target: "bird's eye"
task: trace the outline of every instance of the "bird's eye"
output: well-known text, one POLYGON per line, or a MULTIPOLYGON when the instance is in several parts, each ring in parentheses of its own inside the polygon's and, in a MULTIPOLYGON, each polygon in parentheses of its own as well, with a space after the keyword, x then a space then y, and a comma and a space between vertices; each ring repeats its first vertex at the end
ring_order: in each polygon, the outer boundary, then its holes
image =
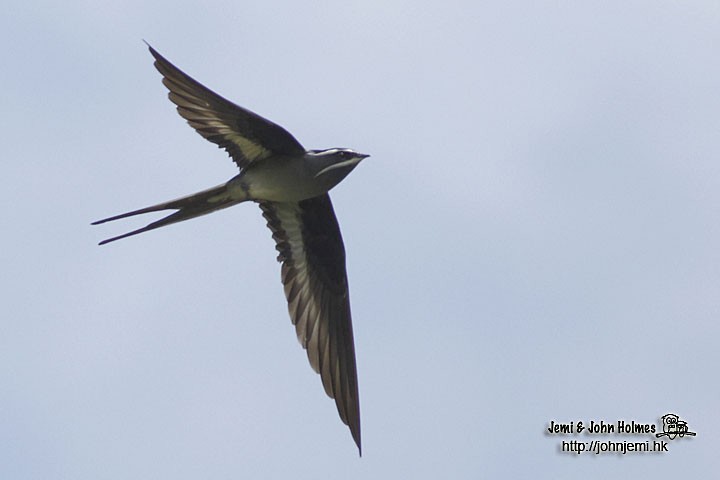
POLYGON ((349 156, 349 152, 344 151, 340 151, 339 154, 340 158, 342 158, 343 159, 348 157, 349 156))

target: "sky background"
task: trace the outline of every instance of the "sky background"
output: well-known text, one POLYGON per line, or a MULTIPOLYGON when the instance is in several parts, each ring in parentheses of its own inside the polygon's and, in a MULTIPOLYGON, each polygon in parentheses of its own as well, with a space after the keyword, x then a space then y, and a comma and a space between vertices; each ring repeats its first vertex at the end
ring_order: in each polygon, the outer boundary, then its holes
POLYGON ((717 1, 550 1, 146 2, 11 2, 0 17, 2 167, 0 262, 0 479, 45 479, 414 478, 701 478, 719 470, 720 390, 717 373, 720 362, 720 5, 717 1), (224 152, 201 138, 175 113, 142 39, 209 88, 289 129, 307 148, 349 147, 372 155, 331 193, 346 243, 361 397, 363 452, 362 459, 296 340, 284 300, 273 242, 256 205, 248 204, 98 248, 98 241, 142 226, 156 216, 90 227, 91 221, 202 190, 231 178, 238 170, 224 152), (698 437, 671 441, 667 454, 585 455, 558 452, 562 440, 652 441, 651 436, 548 436, 547 422, 630 421, 659 425, 660 415, 679 414, 698 437))

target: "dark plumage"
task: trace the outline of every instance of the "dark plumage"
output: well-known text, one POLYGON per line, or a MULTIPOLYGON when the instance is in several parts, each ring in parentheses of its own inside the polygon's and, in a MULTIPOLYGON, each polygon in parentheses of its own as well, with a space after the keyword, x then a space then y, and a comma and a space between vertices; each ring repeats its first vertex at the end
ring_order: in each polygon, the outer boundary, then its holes
POLYGON ((307 352, 311 367, 320 374, 326 393, 334 399, 341 419, 348 426, 361 453, 359 398, 353 336, 343 241, 328 191, 343 179, 366 155, 347 149, 307 150, 285 129, 219 96, 178 69, 150 46, 157 70, 163 75, 163 83, 169 90, 169 98, 177 107, 177 111, 202 136, 227 151, 240 169, 240 174, 226 183, 192 195, 100 220, 96 224, 160 210, 177 210, 172 214, 145 227, 105 240, 103 244, 192 218, 247 201, 257 201, 272 232, 282 265, 282 279, 291 319, 295 326, 298 339, 307 352))

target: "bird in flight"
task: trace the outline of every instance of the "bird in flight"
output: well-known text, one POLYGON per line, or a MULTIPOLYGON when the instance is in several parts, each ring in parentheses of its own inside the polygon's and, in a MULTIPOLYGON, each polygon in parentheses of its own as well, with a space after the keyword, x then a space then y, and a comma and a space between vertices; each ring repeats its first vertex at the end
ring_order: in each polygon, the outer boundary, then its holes
POLYGON ((142 228, 102 241, 100 245, 226 208, 247 201, 258 202, 275 241, 289 313, 299 341, 306 350, 311 366, 320 376, 327 396, 334 398, 340 418, 348 427, 361 454, 361 441, 358 385, 343 240, 328 192, 348 175, 367 155, 345 148, 307 150, 284 128, 223 98, 184 73, 148 45, 171 101, 177 106, 178 113, 203 137, 227 151, 240 170, 239 174, 223 184, 180 198, 96 221, 93 225, 151 212, 171 210, 175 212, 142 228))

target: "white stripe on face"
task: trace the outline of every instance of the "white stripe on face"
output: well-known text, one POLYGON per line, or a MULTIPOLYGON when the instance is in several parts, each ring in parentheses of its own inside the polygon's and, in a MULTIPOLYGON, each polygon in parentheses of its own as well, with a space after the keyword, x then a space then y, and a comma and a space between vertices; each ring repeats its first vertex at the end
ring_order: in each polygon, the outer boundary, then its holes
POLYGON ((325 150, 311 150, 310 153, 315 156, 323 156, 332 155, 336 154, 340 152, 356 153, 354 150, 346 148, 332 148, 325 150))

